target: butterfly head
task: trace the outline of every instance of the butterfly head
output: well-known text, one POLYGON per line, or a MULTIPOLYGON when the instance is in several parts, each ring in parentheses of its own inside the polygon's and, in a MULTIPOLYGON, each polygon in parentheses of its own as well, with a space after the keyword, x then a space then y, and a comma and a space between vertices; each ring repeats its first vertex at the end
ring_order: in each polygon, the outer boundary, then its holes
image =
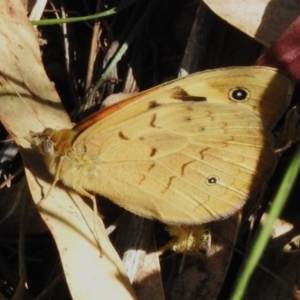
POLYGON ((43 132, 39 133, 31 133, 30 140, 32 148, 37 148, 40 153, 44 156, 61 156, 63 155, 72 149, 72 145, 77 133, 76 131, 67 129, 63 130, 55 130, 50 128, 46 128, 43 132))

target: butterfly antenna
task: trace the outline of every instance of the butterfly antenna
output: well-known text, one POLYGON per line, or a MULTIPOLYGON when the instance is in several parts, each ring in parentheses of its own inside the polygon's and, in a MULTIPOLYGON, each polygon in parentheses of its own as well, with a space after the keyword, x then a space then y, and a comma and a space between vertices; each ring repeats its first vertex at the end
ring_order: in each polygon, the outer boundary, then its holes
POLYGON ((46 124, 41 120, 33 109, 25 100, 20 94, 9 81, 6 77, 5 75, 1 74, 6 81, 12 89, 18 96, 23 102, 26 106, 33 114, 36 118, 41 124, 44 128, 47 128, 46 124))

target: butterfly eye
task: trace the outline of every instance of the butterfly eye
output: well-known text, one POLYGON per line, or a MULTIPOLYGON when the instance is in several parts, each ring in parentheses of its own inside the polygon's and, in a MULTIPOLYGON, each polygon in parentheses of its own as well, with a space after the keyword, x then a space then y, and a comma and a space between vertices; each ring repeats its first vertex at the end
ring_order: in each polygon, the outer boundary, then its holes
POLYGON ((239 102, 247 101, 250 97, 250 91, 248 89, 240 87, 236 87, 236 88, 230 90, 229 93, 229 98, 234 101, 239 102))
POLYGON ((218 178, 215 176, 211 176, 206 179, 206 183, 209 185, 214 185, 218 182, 218 178))
POLYGON ((53 151, 53 142, 48 136, 47 139, 42 142, 42 148, 43 152, 47 154, 51 154, 53 151))

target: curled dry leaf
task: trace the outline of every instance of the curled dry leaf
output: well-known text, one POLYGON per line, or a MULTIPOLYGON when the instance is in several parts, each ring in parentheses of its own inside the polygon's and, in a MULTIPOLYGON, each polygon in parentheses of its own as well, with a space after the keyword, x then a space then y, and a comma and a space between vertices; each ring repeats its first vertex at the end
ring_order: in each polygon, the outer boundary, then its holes
POLYGON ((230 0, 226 1, 218 0, 203 0, 210 8, 213 11, 219 16, 230 24, 252 37, 266 46, 270 46, 284 31, 299 15, 299 5, 298 1, 290 0, 283 1, 279 0, 245 0, 241 1, 237 0, 230 0))

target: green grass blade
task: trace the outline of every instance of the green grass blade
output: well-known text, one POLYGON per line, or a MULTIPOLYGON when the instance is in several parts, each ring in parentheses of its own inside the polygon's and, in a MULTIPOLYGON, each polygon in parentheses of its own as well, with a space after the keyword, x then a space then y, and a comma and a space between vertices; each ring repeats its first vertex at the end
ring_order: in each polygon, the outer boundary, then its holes
POLYGON ((274 223, 281 213, 292 189, 300 169, 300 142, 292 160, 288 168, 280 186, 275 197, 272 205, 268 214, 267 220, 261 229, 257 237, 252 250, 249 256, 242 269, 240 278, 237 283, 237 285, 230 299, 233 300, 238 300, 242 299, 246 292, 246 289, 252 275, 256 268, 270 238, 273 226, 274 223))
POLYGON ((120 5, 103 12, 87 16, 81 17, 62 18, 58 19, 37 20, 30 22, 34 25, 43 26, 49 25, 53 25, 65 23, 70 23, 86 21, 94 19, 106 17, 117 13, 121 11, 129 6, 135 2, 137 0, 124 0, 124 1, 120 3, 120 5))

